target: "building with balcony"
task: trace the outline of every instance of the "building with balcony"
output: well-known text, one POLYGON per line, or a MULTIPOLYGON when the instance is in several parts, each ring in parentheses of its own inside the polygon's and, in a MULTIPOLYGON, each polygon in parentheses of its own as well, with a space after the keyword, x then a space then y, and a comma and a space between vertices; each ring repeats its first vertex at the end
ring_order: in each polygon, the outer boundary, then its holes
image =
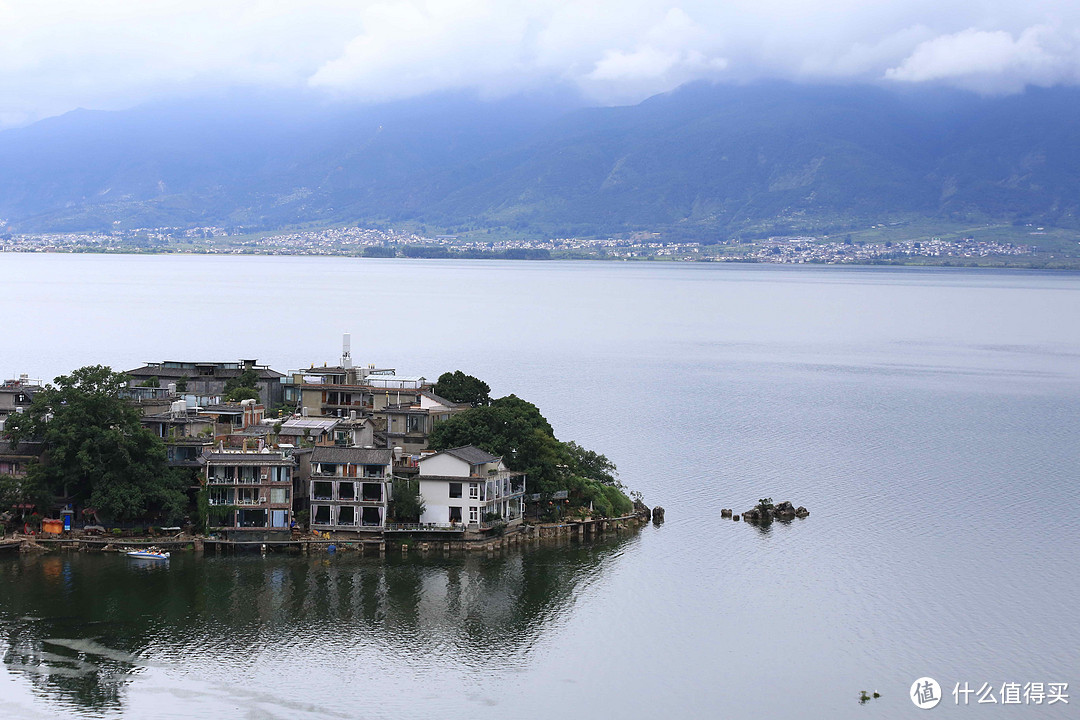
POLYGON ((40 381, 30 379, 25 374, 16 379, 5 380, 0 386, 0 430, 4 429, 4 423, 7 417, 13 414, 24 412, 32 403, 33 395, 44 387, 40 381))
MULTIPOLYGON (((44 447, 42 442, 25 441, 18 443, 7 441, 0 441, 0 475, 9 475, 16 478, 26 477, 28 467, 31 463, 40 462, 44 447)), ((7 509, 0 506, 0 511, 7 509)))
POLYGON ((392 491, 392 451, 388 449, 349 447, 316 447, 311 452, 307 502, 310 514, 309 524, 313 530, 330 531, 350 530, 355 531, 384 529, 387 519, 387 510, 392 491))
POLYGON ((446 450, 423 457, 418 461, 419 471, 417 478, 425 508, 420 520, 422 524, 482 526, 497 518, 510 524, 520 524, 524 509, 525 475, 507 469, 500 458, 473 446, 466 446, 446 450))
POLYGON ((406 454, 416 454, 428 448, 428 437, 437 423, 450 417, 455 414, 469 409, 470 405, 454 403, 425 389, 417 392, 414 400, 402 405, 389 405, 373 413, 373 418, 383 426, 388 448, 401 447, 406 454))
POLYGON ((129 385, 132 389, 156 377, 160 388, 168 388, 169 384, 179 385, 178 393, 188 393, 198 396, 223 396, 225 384, 228 380, 237 378, 246 370, 254 370, 258 378, 256 386, 263 406, 273 408, 283 403, 283 383, 284 374, 258 364, 253 358, 236 362, 193 362, 167 361, 149 364, 125 372, 130 378, 129 385))
POLYGON ((210 530, 234 536, 239 535, 252 539, 271 539, 276 535, 288 533, 292 516, 292 483, 296 462, 287 452, 264 449, 259 451, 227 450, 219 448, 204 455, 206 488, 211 511, 210 530))

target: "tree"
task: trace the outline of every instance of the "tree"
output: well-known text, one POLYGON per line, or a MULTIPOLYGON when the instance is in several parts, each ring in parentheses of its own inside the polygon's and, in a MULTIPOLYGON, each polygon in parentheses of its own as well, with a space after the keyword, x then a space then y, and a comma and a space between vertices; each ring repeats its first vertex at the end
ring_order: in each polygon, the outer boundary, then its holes
POLYGON ((187 384, 189 377, 185 374, 179 378, 176 382, 176 388, 177 392, 187 392, 187 384))
POLYGON ((436 394, 455 403, 467 403, 475 407, 488 405, 491 401, 489 396, 490 388, 488 384, 477 378, 458 370, 452 373, 446 372, 440 376, 433 389, 436 394))
POLYGON ((224 399, 228 402, 238 403, 248 399, 259 401, 260 395, 258 389, 247 387, 235 387, 224 394, 224 399))
POLYGON ((7 426, 13 442, 33 438, 43 442, 43 462, 30 465, 27 480, 31 486, 39 486, 66 502, 92 506, 101 514, 121 522, 159 517, 171 523, 183 517, 187 504, 184 477, 167 467, 165 446, 160 439, 140 425, 139 411, 118 396, 128 378, 104 366, 87 366, 59 378, 35 395, 25 414, 10 416, 7 426))
POLYGON ((595 514, 608 516, 626 514, 633 506, 618 480, 615 465, 605 456, 586 449, 573 442, 563 443, 554 436, 552 428, 536 406, 515 396, 511 395, 455 415, 435 426, 429 438, 429 447, 437 450, 466 445, 474 445, 502 458, 509 469, 526 473, 527 492, 551 495, 555 490, 568 490, 573 503, 583 506, 593 505, 595 514))
POLYGON ((160 388, 160 380, 158 376, 154 375, 143 381, 140 385, 141 387, 156 388, 160 388))
POLYGON ((424 501, 421 495, 418 480, 401 477, 393 479, 393 514, 396 521, 418 522, 425 509, 424 501))
POLYGON ((259 380, 258 373, 252 368, 247 368, 237 377, 228 379, 224 386, 224 399, 229 402, 238 402, 249 399, 260 400, 260 395, 257 388, 259 380))

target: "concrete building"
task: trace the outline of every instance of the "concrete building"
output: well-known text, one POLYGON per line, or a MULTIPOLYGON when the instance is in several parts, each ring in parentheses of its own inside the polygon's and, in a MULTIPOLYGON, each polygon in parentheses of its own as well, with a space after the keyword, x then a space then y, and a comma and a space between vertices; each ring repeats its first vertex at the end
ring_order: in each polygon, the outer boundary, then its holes
POLYGON ((308 502, 311 529, 318 531, 360 530, 380 530, 384 528, 388 515, 388 504, 392 493, 391 476, 392 451, 387 449, 327 447, 316 447, 311 451, 308 502))
MULTIPOLYGON (((39 462, 43 451, 43 444, 39 442, 24 441, 16 444, 9 441, 0 441, 0 475, 8 475, 18 478, 25 477, 28 465, 33 462, 39 462)), ((1 512, 7 508, 0 508, 1 512)))
POLYGON ((239 536, 248 539, 270 539, 287 536, 292 519, 292 485, 295 460, 285 452, 265 449, 258 451, 228 450, 219 448, 204 455, 206 485, 211 512, 210 529, 234 537, 239 536))
POLYGON ((477 527, 491 522, 495 517, 510 524, 520 524, 524 509, 525 475, 507 470, 500 458, 473 446, 445 450, 419 459, 419 488, 425 507, 420 522, 438 525, 453 525, 464 524, 477 527))
POLYGON ((385 429, 384 434, 388 448, 401 447, 406 454, 415 455, 428 448, 428 437, 437 423, 469 408, 469 404, 458 404, 442 398, 426 388, 416 392, 415 399, 404 405, 389 405, 373 413, 373 418, 385 429))
POLYGON ((0 387, 0 430, 4 429, 4 424, 7 417, 13 414, 23 412, 30 406, 35 393, 43 389, 43 384, 39 381, 30 379, 25 374, 16 379, 5 380, 0 387))
POLYGON ((137 387, 156 377, 160 388, 166 388, 171 384, 178 385, 177 393, 211 397, 224 395, 225 382, 239 377, 245 370, 254 370, 258 377, 256 388, 259 392, 261 404, 272 409, 283 403, 283 374, 263 365, 258 365, 256 360, 249 359, 236 362, 192 362, 170 361, 151 363, 125 373, 130 377, 129 386, 137 387))

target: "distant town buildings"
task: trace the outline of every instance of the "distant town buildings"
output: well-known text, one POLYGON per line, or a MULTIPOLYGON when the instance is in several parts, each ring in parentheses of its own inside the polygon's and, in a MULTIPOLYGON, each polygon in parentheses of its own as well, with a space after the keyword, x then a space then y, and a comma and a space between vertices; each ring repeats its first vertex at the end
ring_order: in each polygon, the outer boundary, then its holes
MULTIPOLYGON (((938 237, 892 241, 884 239, 863 240, 858 236, 778 236, 755 240, 726 239, 704 230, 697 239, 669 240, 657 232, 634 232, 618 237, 594 238, 563 237, 541 238, 512 238, 483 232, 459 235, 443 234, 432 236, 386 229, 351 227, 255 234, 243 228, 176 228, 166 227, 98 232, 6 235, 0 241, 0 252, 182 252, 216 254, 265 254, 397 257, 503 257, 513 259, 561 258, 730 262, 849 264, 891 262, 940 262, 942 258, 967 259, 1033 257, 1038 251, 1036 244, 971 238, 945 239, 938 237)), ((895 222, 870 225, 866 232, 893 231, 904 223, 895 222)), ((1045 227, 1017 228, 1018 235, 1046 236, 1045 227)))

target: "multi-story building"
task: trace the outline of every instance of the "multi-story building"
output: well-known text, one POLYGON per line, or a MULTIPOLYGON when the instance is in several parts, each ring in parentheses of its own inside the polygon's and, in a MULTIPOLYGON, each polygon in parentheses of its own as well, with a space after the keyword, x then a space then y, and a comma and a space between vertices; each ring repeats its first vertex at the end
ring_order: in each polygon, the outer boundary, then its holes
POLYGON ((388 447, 401 447, 406 454, 417 454, 428 448, 428 437, 437 423, 469 408, 468 404, 454 403, 439 396, 428 390, 421 390, 416 393, 416 399, 408 404, 400 405, 390 405, 374 412, 373 417, 378 421, 385 420, 385 435, 388 447))
MULTIPOLYGON (((0 475, 8 475, 18 478, 25 477, 29 464, 40 461, 43 450, 43 444, 39 442, 24 441, 19 443, 15 443, 8 441, 0 441, 0 475)), ((0 507, 0 511, 8 509, 0 507)))
POLYGON ((419 487, 425 508, 420 522, 438 525, 466 525, 479 527, 497 518, 510 524, 520 524, 524 509, 525 475, 507 469, 500 458, 473 446, 467 446, 445 450, 419 459, 419 487))
POLYGON ((310 481, 307 489, 311 529, 326 531, 351 530, 382 530, 386 524, 388 505, 392 492, 392 451, 388 449, 349 447, 316 447, 310 453, 310 481))
POLYGON ((34 394, 44 388, 40 381, 30 379, 25 374, 16 379, 5 380, 0 387, 0 431, 4 428, 5 419, 12 414, 24 412, 26 408, 30 406, 34 394))
POLYGON ((128 384, 135 388, 156 377, 160 387, 165 389, 170 385, 177 385, 177 393, 208 397, 223 396, 226 382, 239 377, 244 371, 251 370, 257 374, 256 388, 259 393, 261 404, 272 409, 282 404, 284 398, 282 380, 285 375, 264 365, 258 365, 256 360, 249 359, 236 362, 191 362, 169 361, 148 364, 125 373, 131 378, 128 384))
POLYGON ((267 539, 289 530, 292 519, 292 484, 295 461, 287 452, 264 449, 259 451, 227 450, 219 448, 204 455, 206 487, 211 508, 210 530, 232 535, 241 535, 254 539, 267 539))

